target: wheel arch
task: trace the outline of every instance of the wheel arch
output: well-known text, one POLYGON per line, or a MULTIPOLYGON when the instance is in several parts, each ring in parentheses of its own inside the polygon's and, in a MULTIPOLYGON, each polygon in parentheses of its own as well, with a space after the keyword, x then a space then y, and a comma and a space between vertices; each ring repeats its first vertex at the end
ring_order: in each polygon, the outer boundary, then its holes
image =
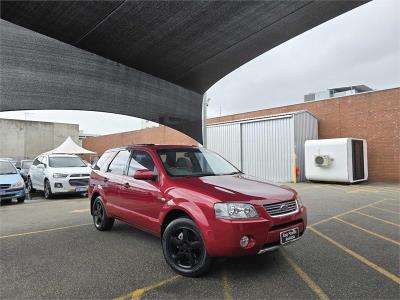
POLYGON ((99 191, 94 191, 90 199, 90 212, 92 216, 93 214, 93 207, 94 201, 98 196, 102 196, 101 195, 99 191))
POLYGON ((195 222, 195 221, 191 215, 186 211, 181 208, 174 208, 170 210, 169 210, 164 217, 162 223, 161 221, 160 234, 162 237, 163 233, 168 225, 169 224, 174 220, 181 217, 186 217, 190 219, 195 222))

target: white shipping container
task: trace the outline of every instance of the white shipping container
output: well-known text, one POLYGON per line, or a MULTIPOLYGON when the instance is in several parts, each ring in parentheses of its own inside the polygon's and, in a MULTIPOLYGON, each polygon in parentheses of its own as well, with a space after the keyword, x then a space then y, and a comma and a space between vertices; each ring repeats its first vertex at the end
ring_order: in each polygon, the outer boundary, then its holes
POLYGON ((345 182, 350 183, 367 180, 368 176, 367 147, 366 140, 353 138, 338 138, 334 139, 310 140, 305 142, 305 175, 308 180, 335 182, 345 182))
POLYGON ((207 126, 207 148, 218 153, 247 174, 278 182, 305 181, 304 162, 304 142, 309 139, 318 139, 318 122, 316 117, 307 111, 294 112, 270 116, 254 119, 249 119, 231 122, 214 124, 207 126), (299 173, 296 177, 295 167, 299 168, 299 173))

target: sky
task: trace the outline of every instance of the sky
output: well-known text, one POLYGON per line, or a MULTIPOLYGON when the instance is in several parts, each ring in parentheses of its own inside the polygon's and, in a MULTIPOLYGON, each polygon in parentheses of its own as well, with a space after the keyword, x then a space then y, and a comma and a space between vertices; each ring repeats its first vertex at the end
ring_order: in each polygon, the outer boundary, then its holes
MULTIPOLYGON (((213 117, 303 102, 304 94, 324 90, 328 88, 364 84, 376 90, 400 87, 400 0, 374 0, 310 30, 288 41, 261 55, 227 75, 208 90, 207 95, 210 99, 208 116, 213 117)), ((87 133, 98 134, 107 134, 140 129, 143 124, 142 119, 119 115, 96 112, 74 111, 20 111, 18 112, 0 112, 0 118, 7 118, 79 124, 81 130, 87 133)))

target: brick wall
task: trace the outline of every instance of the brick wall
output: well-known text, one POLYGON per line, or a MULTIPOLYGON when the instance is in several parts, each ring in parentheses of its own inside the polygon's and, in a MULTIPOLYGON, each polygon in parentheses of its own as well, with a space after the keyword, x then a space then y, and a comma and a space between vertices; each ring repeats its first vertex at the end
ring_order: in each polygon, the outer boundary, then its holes
MULTIPOLYGON (((369 177, 370 181, 400 182, 400 88, 372 92, 349 96, 292 105, 208 119, 209 124, 264 116, 287 112, 302 110, 309 110, 319 119, 319 138, 353 137, 366 139, 368 144, 369 177)), ((162 126, 161 127, 123 133, 87 139, 82 142, 84 147, 101 154, 108 148, 135 143, 184 144, 197 144, 194 140, 170 128, 162 126)))

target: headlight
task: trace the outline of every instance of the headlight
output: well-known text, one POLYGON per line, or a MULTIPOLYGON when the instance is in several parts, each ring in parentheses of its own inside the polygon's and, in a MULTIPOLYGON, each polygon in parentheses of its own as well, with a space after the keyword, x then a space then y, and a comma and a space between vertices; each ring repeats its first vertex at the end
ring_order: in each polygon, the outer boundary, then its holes
POLYGON ((254 206, 250 204, 238 203, 216 203, 214 206, 215 214, 217 218, 228 219, 235 219, 254 218, 258 217, 258 215, 257 211, 254 206))
POLYGON ((24 181, 19 181, 11 185, 11 188, 20 188, 24 187, 24 181))
POLYGON ((68 174, 54 173, 53 176, 53 178, 65 178, 69 175, 68 174))
POLYGON ((299 195, 297 195, 296 198, 297 203, 299 208, 303 206, 304 206, 299 195))

